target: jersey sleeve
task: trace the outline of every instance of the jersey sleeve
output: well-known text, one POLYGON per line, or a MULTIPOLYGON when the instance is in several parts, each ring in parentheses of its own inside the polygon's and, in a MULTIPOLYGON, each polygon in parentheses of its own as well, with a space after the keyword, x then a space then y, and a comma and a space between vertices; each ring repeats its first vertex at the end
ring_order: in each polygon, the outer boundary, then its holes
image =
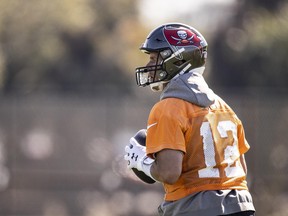
POLYGON ((239 150, 240 154, 243 154, 247 152, 250 148, 250 146, 247 141, 245 137, 245 134, 243 126, 241 122, 240 123, 238 126, 238 128, 237 135, 238 133, 239 150))
POLYGON ((147 131, 146 146, 147 155, 151 157, 156 153, 164 149, 170 149, 177 150, 181 151, 185 153, 186 152, 185 143, 185 139, 184 132, 185 134, 184 120, 184 116, 181 115, 181 106, 179 107, 173 99, 165 99, 165 100, 158 102, 152 109, 149 116, 148 121, 147 131))

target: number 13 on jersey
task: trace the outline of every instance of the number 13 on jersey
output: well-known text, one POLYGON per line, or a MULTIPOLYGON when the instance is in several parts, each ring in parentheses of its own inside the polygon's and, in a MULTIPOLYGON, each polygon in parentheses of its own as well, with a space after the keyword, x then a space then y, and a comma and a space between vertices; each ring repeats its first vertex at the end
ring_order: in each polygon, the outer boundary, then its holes
POLYGON ((240 155, 238 144, 237 129, 237 125, 229 120, 227 121, 219 121, 217 125, 217 130, 213 133, 218 133, 213 135, 209 122, 203 122, 200 129, 200 134, 203 138, 203 146, 204 158, 206 167, 198 171, 199 177, 202 178, 212 178, 227 177, 229 178, 243 176, 245 175, 245 173, 239 159, 240 155), (224 173, 220 171, 220 167, 224 167, 224 173), (220 138, 215 141, 215 137, 220 137, 220 138), (226 141, 231 140, 231 143, 226 141), (219 147, 220 151, 216 148, 219 147), (224 174, 226 176, 221 176, 224 174))

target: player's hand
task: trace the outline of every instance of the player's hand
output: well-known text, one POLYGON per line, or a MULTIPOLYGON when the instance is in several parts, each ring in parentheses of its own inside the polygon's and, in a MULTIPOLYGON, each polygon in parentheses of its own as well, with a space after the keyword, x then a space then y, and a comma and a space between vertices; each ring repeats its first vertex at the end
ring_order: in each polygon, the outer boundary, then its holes
POLYGON ((125 154, 124 158, 128 163, 128 168, 130 169, 135 168, 139 170, 140 171, 144 171, 145 168, 143 166, 151 165, 154 161, 154 160, 146 156, 146 147, 139 144, 133 136, 130 140, 130 145, 127 145, 125 148, 126 156, 125 154))
POLYGON ((151 184, 155 183, 158 180, 155 180, 151 173, 151 168, 154 161, 153 159, 149 158, 146 154, 146 129, 140 129, 130 140, 130 144, 125 147, 126 156, 125 154, 124 158, 128 163, 128 168, 130 168, 139 179, 146 183, 151 184))

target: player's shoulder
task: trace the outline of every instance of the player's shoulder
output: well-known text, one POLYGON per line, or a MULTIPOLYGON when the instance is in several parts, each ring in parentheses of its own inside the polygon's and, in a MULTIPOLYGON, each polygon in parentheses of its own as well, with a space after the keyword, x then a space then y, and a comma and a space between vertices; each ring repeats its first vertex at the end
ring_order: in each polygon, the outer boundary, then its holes
POLYGON ((174 109, 176 107, 180 107, 182 103, 182 100, 177 98, 166 98, 164 99, 163 99, 157 102, 153 107, 153 109, 160 109, 167 110, 174 109))
POLYGON ((161 100, 155 104, 152 110, 162 111, 160 112, 163 113, 173 113, 177 112, 178 113, 182 112, 186 112, 189 110, 190 113, 194 111, 200 110, 203 109, 203 108, 189 102, 182 99, 176 98, 172 98, 166 98, 162 100, 161 100))
POLYGON ((233 110, 228 103, 225 103, 227 102, 223 100, 220 96, 216 95, 215 94, 215 99, 214 103, 210 106, 211 109, 218 110, 224 110, 232 112, 234 112, 233 110))
POLYGON ((232 117, 233 117, 234 120, 241 123, 241 121, 237 115, 228 103, 225 102, 221 97, 217 96, 216 98, 215 96, 215 101, 213 105, 210 106, 210 112, 219 114, 220 115, 227 115, 227 114, 232 117))
POLYGON ((170 118, 174 116, 174 117, 178 116, 178 112, 181 108, 181 101, 178 100, 173 98, 167 98, 157 102, 152 108, 150 112, 150 117, 156 118, 158 119, 165 116, 170 118))

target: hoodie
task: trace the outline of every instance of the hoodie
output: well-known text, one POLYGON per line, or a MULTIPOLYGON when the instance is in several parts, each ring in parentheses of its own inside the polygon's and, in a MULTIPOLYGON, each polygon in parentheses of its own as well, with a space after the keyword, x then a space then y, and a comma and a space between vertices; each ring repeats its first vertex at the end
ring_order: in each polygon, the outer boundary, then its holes
POLYGON ((202 75, 204 71, 205 67, 199 67, 201 68, 196 68, 192 70, 187 73, 177 75, 171 80, 163 91, 160 97, 160 101, 166 98, 179 98, 202 107, 208 107, 213 104, 216 96, 212 90, 208 86, 202 75))

